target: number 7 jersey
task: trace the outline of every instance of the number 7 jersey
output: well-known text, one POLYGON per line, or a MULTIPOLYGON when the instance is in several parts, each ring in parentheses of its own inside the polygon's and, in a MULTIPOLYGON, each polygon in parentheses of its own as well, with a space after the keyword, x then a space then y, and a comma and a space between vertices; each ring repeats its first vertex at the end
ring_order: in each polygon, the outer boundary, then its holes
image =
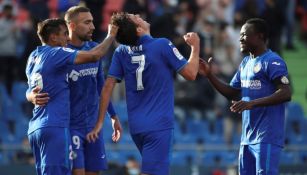
POLYGON ((175 71, 178 72, 187 64, 187 60, 182 56, 174 45, 168 40, 164 38, 153 38, 148 35, 144 35, 139 40, 137 46, 129 47, 130 46, 121 45, 115 50, 109 72, 109 77, 113 77, 120 81, 124 79, 125 81, 127 106, 128 112, 128 120, 131 134, 134 134, 144 132, 173 128, 174 98, 173 76, 175 71))

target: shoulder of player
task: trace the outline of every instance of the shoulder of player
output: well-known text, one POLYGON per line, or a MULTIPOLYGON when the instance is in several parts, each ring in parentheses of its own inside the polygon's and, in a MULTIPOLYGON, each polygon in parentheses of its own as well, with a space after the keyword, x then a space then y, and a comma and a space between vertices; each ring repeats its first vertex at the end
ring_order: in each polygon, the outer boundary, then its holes
POLYGON ((158 42, 160 44, 168 44, 168 46, 171 42, 172 43, 169 39, 165 38, 154 38, 153 41, 158 42))
POLYGON ((281 57, 277 54, 273 52, 271 52, 273 53, 269 55, 265 58, 265 62, 266 61, 270 63, 278 63, 276 64, 281 63, 285 64, 285 62, 282 57, 281 57))
POLYGON ((98 43, 94 41, 86 41, 85 45, 86 45, 91 48, 92 48, 98 45, 100 43, 98 43))

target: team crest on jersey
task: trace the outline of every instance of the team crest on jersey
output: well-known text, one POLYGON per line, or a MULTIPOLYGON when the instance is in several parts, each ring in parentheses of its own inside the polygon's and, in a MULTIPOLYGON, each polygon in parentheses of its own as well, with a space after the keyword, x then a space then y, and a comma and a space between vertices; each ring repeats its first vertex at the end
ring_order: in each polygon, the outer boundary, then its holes
POLYGON ((287 84, 289 84, 289 81, 287 77, 285 76, 284 75, 281 79, 281 82, 286 85, 287 84))
POLYGON ((257 63, 254 67, 253 71, 255 72, 253 73, 258 73, 261 69, 262 65, 261 67, 261 63, 257 63))
POLYGON ((184 58, 180 53, 177 48, 173 48, 173 51, 176 56, 179 60, 182 60, 184 58))
POLYGON ((69 52, 74 52, 74 50, 70 48, 63 47, 63 50, 69 52))

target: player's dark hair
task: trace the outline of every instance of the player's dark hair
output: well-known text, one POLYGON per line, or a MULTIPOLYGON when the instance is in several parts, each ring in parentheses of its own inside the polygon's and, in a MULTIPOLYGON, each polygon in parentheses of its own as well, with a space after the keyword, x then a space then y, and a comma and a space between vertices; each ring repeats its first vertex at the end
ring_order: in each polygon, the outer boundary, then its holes
POLYGON ((64 16, 66 22, 68 23, 77 16, 80 14, 78 13, 89 12, 90 12, 90 9, 86 7, 82 6, 74 6, 70 8, 69 8, 65 14, 65 18, 64 16))
POLYGON ((116 37, 116 40, 121 44, 132 46, 136 45, 137 43, 138 38, 137 33, 137 27, 135 23, 130 19, 128 13, 120 12, 121 13, 116 13, 112 15, 111 20, 111 24, 113 24, 119 27, 116 37))
POLYGON ((258 18, 252 18, 248 20, 247 19, 246 24, 248 24, 252 25, 253 29, 255 33, 259 33, 263 34, 263 40, 266 41, 267 41, 268 37, 268 26, 265 20, 258 18))
POLYGON ((57 18, 52 18, 54 19, 47 19, 39 23, 38 22, 38 26, 37 33, 42 43, 47 43, 51 34, 57 34, 59 33, 61 29, 60 26, 64 26, 67 27, 65 21, 65 20, 57 18))

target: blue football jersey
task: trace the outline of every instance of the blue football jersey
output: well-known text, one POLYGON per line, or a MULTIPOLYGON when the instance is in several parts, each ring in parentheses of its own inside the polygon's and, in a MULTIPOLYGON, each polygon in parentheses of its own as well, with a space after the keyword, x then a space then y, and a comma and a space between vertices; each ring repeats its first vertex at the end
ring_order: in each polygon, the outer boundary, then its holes
POLYGON ((67 80, 67 73, 69 65, 73 65, 77 52, 77 51, 68 48, 58 47, 52 47, 47 45, 45 46, 40 46, 35 50, 31 53, 28 59, 26 70, 26 76, 27 74, 29 88, 28 88, 27 92, 30 92, 33 88, 37 86, 41 87, 41 92, 45 92, 49 93, 50 101, 44 106, 35 106, 33 110, 33 116, 29 123, 28 135, 39 128, 52 126, 55 127, 69 127, 70 110, 68 81, 67 80))
MULTIPOLYGON (((230 85, 235 88, 241 89, 242 100, 248 101, 272 95, 276 90, 273 81, 278 78, 287 77, 288 73, 286 65, 282 58, 278 55, 270 50, 255 58, 251 58, 250 56, 246 56, 242 61, 237 72, 231 81, 230 85)), ((258 107, 248 110, 243 111, 242 116, 242 133, 241 144, 269 143, 283 146, 284 142, 284 133, 285 111, 285 104, 281 102, 281 104, 263 107, 258 107)))
POLYGON ((128 120, 131 134, 157 130, 161 130, 171 128, 173 128, 174 93, 173 80, 174 72, 179 71, 187 64, 187 60, 182 56, 170 41, 164 38, 153 38, 148 35, 144 35, 139 40, 137 46, 132 47, 121 45, 114 52, 111 65, 109 71, 109 76, 113 77, 119 80, 125 79, 127 107, 128 111, 128 120))
MULTIPOLYGON (((90 63, 78 65, 74 65, 70 66, 68 74, 70 93, 71 112, 70 127, 73 129, 92 127, 94 127, 98 117, 100 93, 104 83, 104 74, 102 66, 101 60, 94 63, 90 63)), ((90 50, 98 44, 95 42, 89 41, 84 43, 81 47, 78 47, 68 44, 68 47, 77 50, 90 50)), ((108 109, 108 113, 112 116, 116 114, 115 113, 111 102, 108 109)))

